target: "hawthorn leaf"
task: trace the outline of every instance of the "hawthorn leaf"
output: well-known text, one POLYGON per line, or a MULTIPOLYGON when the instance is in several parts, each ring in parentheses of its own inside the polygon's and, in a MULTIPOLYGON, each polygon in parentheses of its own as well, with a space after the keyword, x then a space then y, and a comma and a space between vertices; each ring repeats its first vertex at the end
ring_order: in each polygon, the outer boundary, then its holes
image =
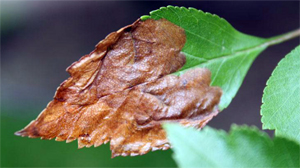
POLYGON ((225 20, 216 15, 208 13, 204 13, 203 11, 191 8, 168 6, 150 12, 150 15, 146 15, 141 17, 142 20, 153 19, 159 19, 163 18, 185 29, 187 41, 182 51, 186 56, 186 63, 180 70, 174 73, 175 74, 180 75, 189 69, 199 67, 204 67, 209 69, 212 74, 212 78, 211 85, 221 87, 223 91, 221 101, 219 106, 221 110, 225 109, 230 103, 236 94, 243 81, 244 78, 252 63, 259 54, 270 45, 276 44, 281 41, 279 40, 280 36, 273 38, 265 39, 244 34, 236 30, 225 20))
POLYGON ((291 139, 299 143, 300 143, 300 46, 298 46, 279 62, 277 66, 274 70, 271 76, 267 82, 267 86, 265 87, 263 96, 262 100, 261 113, 262 117, 263 129, 268 129, 275 130, 275 134, 278 136, 283 136, 291 139))
MULTIPOLYGON (((98 146, 104 143, 110 142, 112 156, 132 156, 144 154, 152 150, 162 149, 167 150, 170 146, 165 133, 161 126, 162 122, 174 122, 197 128, 201 128, 223 109, 227 107, 239 88, 247 71, 256 56, 268 46, 289 39, 285 36, 268 39, 259 38, 243 34, 237 31, 223 19, 216 16, 196 10, 192 8, 188 9, 169 6, 152 12, 150 16, 143 16, 131 25, 124 27, 117 31, 110 34, 96 45, 96 49, 67 68, 70 77, 59 86, 53 99, 35 120, 23 129, 14 134, 34 138, 50 139, 54 138, 58 141, 65 141, 70 142, 77 139, 79 148, 83 147, 98 146)), ((292 32, 291 37, 296 36, 292 32)))
POLYGON ((57 89, 54 98, 36 119, 22 130, 17 132, 16 135, 34 138, 50 139, 54 138, 58 141, 65 141, 70 142, 77 139, 79 148, 101 145, 110 141, 110 147, 112 151, 112 157, 119 156, 129 156, 141 155, 151 151, 160 149, 167 150, 170 146, 165 133, 161 126, 161 122, 176 122, 186 126, 201 128, 219 112, 218 107, 222 92, 220 88, 210 86, 211 73, 208 69, 201 68, 191 69, 181 76, 169 75, 182 67, 187 59, 181 52, 186 40, 185 33, 183 29, 164 19, 158 20, 149 19, 145 21, 138 20, 132 24, 110 34, 96 46, 95 50, 74 63, 67 69, 71 77, 64 81, 57 89))
POLYGON ((300 156, 299 154, 300 146, 293 141, 280 137, 276 137, 272 140, 267 134, 257 129, 256 127, 240 126, 233 125, 229 133, 228 134, 224 131, 211 128, 207 126, 200 131, 193 128, 185 128, 177 124, 165 124, 164 127, 167 133, 167 136, 170 141, 174 151, 173 157, 179 167, 233 167, 298 167, 300 163, 299 160, 300 156))

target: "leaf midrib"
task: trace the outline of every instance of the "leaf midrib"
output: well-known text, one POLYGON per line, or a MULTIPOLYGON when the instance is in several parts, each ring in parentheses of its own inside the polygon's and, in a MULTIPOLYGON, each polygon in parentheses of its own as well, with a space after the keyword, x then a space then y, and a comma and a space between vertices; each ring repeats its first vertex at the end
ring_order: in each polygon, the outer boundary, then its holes
MULTIPOLYGON (((258 45, 253 46, 249 48, 242 49, 226 55, 221 56, 217 56, 209 59, 203 58, 202 59, 206 59, 205 61, 201 62, 199 64, 183 69, 178 70, 180 71, 174 72, 176 73, 189 69, 194 68, 202 64, 221 59, 238 56, 244 54, 242 53, 247 53, 253 51, 263 48, 266 48, 273 45, 283 42, 296 37, 300 35, 300 29, 297 29, 297 30, 289 32, 285 34, 274 37, 272 37, 267 39, 266 38, 264 42, 258 45)), ((187 53, 189 52, 182 51, 184 54, 194 56, 192 57, 197 57, 201 59, 201 57, 197 56, 193 54, 187 53)))
POLYGON ((203 64, 214 61, 222 59, 230 58, 231 57, 235 57, 243 54, 244 53, 250 53, 248 52, 254 51, 259 49, 268 47, 270 45, 266 45, 269 43, 267 42, 265 42, 261 44, 250 48, 239 50, 237 51, 226 55, 214 57, 214 58, 207 59, 196 56, 187 52, 183 51, 181 52, 183 53, 188 57, 192 56, 194 58, 205 59, 205 61, 199 63, 199 64, 189 67, 185 69, 182 69, 176 72, 178 72, 183 71, 187 69, 194 68, 202 64, 203 64))

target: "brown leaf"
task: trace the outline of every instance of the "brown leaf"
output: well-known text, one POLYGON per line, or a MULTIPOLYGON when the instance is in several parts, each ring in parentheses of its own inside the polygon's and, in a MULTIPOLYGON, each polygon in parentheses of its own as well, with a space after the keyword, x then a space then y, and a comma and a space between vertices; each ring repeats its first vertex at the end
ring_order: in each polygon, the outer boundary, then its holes
POLYGON ((219 87, 210 87, 210 70, 198 68, 191 70, 180 76, 168 75, 180 69, 185 64, 185 56, 180 52, 185 43, 185 34, 183 29, 163 19, 157 21, 149 19, 145 21, 138 20, 132 24, 110 34, 96 46, 95 50, 74 63, 67 69, 71 77, 62 83, 56 91, 54 98, 36 119, 15 135, 26 136, 33 138, 51 139, 56 137, 56 141, 65 141, 70 142, 77 139, 79 148, 93 146, 98 146, 109 141, 113 156, 141 155, 153 150, 170 148, 165 132, 160 125, 164 122, 177 122, 183 125, 201 128, 214 116, 219 112, 217 107, 222 93, 219 87))

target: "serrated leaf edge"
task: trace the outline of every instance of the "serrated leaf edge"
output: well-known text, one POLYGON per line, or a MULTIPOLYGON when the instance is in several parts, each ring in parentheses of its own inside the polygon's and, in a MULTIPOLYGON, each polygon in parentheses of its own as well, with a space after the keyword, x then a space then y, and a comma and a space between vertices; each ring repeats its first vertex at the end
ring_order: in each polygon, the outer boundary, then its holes
POLYGON ((263 129, 275 130, 276 133, 276 126, 268 124, 265 124, 264 122, 266 119, 264 115, 264 110, 263 110, 266 105, 265 98, 266 98, 265 95, 268 94, 269 94, 269 85, 272 79, 271 78, 275 75, 273 74, 277 74, 278 69, 277 67, 281 66, 285 60, 286 59, 291 56, 295 54, 300 51, 300 45, 297 46, 297 47, 290 52, 283 58, 282 58, 276 66, 274 70, 272 72, 269 78, 266 83, 266 85, 263 91, 262 102, 260 113, 261 116, 262 128, 263 129))

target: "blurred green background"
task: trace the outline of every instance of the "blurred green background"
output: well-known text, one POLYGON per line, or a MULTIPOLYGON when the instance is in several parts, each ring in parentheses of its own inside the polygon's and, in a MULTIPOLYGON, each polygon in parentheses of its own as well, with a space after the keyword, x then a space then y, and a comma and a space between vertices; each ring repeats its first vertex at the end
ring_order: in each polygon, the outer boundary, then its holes
MULTIPOLYGON (((192 7, 216 14, 224 18, 238 30, 245 33, 262 37, 269 37, 290 31, 299 27, 299 1, 287 2, 267 2, 238 2, 234 1, 222 2, 217 1, 213 2, 181 1, 172 2, 164 1, 141 2, 133 1, 128 2, 124 1, 61 1, 1 1, 1 131, 1 167, 175 167, 176 165, 171 156, 172 150, 151 152, 143 156, 129 157, 117 157, 112 160, 108 144, 96 148, 92 147, 78 150, 76 141, 69 143, 17 137, 13 133, 27 125, 31 120, 35 119, 40 112, 52 98, 57 87, 69 75, 64 71, 71 63, 93 50, 95 45, 109 33, 133 22, 138 18, 162 6, 172 5, 192 7)), ((209 125, 216 128, 228 130, 232 123, 254 125, 261 127, 259 111, 261 103, 262 92, 268 78, 280 59, 299 43, 299 39, 295 39, 268 49, 261 54, 254 63, 245 79, 244 83, 230 106, 211 121, 209 125)), ((273 132, 268 132, 271 136, 273 132)))

